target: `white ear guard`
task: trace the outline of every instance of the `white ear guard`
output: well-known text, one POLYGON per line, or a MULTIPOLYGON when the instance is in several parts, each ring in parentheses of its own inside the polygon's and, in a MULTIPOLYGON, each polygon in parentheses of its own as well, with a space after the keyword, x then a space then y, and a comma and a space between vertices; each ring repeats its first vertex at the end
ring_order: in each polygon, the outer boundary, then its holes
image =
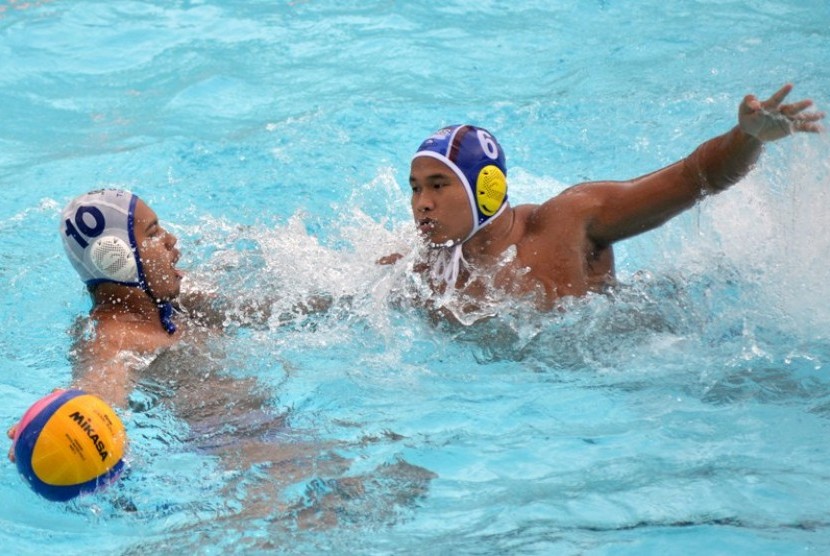
POLYGON ((118 282, 131 282, 137 274, 137 267, 134 255, 128 244, 120 238, 115 236, 104 236, 94 241, 87 249, 87 255, 91 264, 102 276, 118 282))

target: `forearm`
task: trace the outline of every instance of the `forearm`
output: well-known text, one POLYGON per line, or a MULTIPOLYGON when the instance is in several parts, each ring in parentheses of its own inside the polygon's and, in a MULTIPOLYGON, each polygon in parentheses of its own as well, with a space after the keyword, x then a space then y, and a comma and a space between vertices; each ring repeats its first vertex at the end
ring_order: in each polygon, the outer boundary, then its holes
POLYGON ((588 220, 588 236, 598 245, 606 245, 658 227, 677 215, 690 208, 703 196, 723 191, 746 175, 760 156, 762 142, 736 128, 727 133, 704 142, 686 158, 655 172, 627 182, 600 182, 574 187, 571 193, 586 198, 587 213, 592 215, 588 220))
POLYGON ((109 404, 116 407, 126 407, 132 385, 129 379, 129 367, 119 361, 111 361, 94 366, 86 366, 74 369, 74 378, 70 387, 76 389, 80 389, 97 396, 104 400, 109 404))
POLYGON ((198 326, 221 329, 229 325, 257 327, 267 325, 274 317, 280 322, 286 322, 301 316, 327 312, 336 301, 330 294, 311 294, 301 300, 291 304, 279 303, 277 299, 246 299, 230 298, 218 295, 210 295, 195 293, 179 296, 178 307, 198 326))
POLYGON ((695 151, 684 160, 684 177, 689 183, 701 195, 714 194, 726 189, 740 180, 750 171, 758 159, 762 150, 762 142, 756 138, 744 132, 737 126, 727 133, 709 140, 700 145, 695 151))

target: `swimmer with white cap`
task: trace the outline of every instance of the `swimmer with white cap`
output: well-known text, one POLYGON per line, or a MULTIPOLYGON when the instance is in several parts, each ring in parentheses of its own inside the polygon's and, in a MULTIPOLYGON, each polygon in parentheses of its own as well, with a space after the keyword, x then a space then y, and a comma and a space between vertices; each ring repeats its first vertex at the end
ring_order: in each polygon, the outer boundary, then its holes
MULTIPOLYGON (((176 237, 161 225, 155 212, 143 201, 131 192, 117 189, 103 189, 79 196, 67 204, 61 215, 60 234, 67 256, 90 292, 93 305, 89 315, 90 333, 80 336, 76 351, 75 380, 72 386, 94 393, 115 406, 125 404, 133 382, 129 376, 133 370, 147 364, 146 356, 154 356, 162 350, 175 344, 187 333, 191 343, 222 330, 229 322, 236 326, 259 325, 272 318, 270 299, 230 299, 217 294, 195 291, 182 292, 183 273, 175 267, 180 257, 176 237), (144 360, 127 362, 136 355, 144 360)), ((320 296, 311 296, 294 306, 288 315, 278 314, 280 321, 302 314, 327 310, 331 300, 320 296)))
MULTIPOLYGON (((414 268, 426 272, 435 292, 460 291, 469 299, 478 300, 495 295, 532 296, 540 309, 549 310, 562 298, 603 290, 614 283, 613 243, 655 228, 689 208, 705 196, 718 193, 738 182, 753 166, 762 151, 762 144, 796 132, 819 132, 823 113, 806 110, 813 104, 808 99, 789 104, 782 103, 792 87, 789 83, 763 102, 748 94, 738 109, 738 123, 731 131, 703 143, 685 159, 652 173, 626 181, 602 181, 579 184, 539 205, 512 206, 508 203, 505 160, 502 148, 490 132, 472 125, 460 125, 443 128, 422 142, 412 160, 409 180, 412 192, 411 206, 417 229, 430 248, 427 258, 414 268), (515 256, 504 256, 510 248, 515 249, 515 256)), ((403 257, 399 253, 380 258, 379 264, 391 264, 403 257)))
MULTIPOLYGON (((175 322, 177 313, 172 304, 180 295, 182 274, 175 266, 181 255, 176 247, 177 238, 161 226, 155 213, 143 201, 127 190, 103 189, 82 195, 72 200, 62 211, 59 232, 66 252, 73 266, 89 290, 93 304, 88 321, 94 326, 91 334, 81 336, 75 352, 75 377, 71 386, 96 395, 115 406, 125 406, 133 380, 130 375, 134 365, 126 355, 142 356, 154 353, 177 342, 182 335, 175 322)), ((15 424, 7 432, 8 438, 14 438, 15 424)), ((13 460, 13 453, 10 449, 9 458, 13 460)))
MULTIPOLYGON (((160 225, 154 212, 137 196, 127 191, 112 189, 103 189, 82 195, 71 201, 63 210, 60 228, 64 248, 73 266, 90 290, 94 300, 94 312, 99 314, 113 309, 115 304, 122 313, 129 305, 133 313, 157 313, 158 323, 169 336, 176 332, 171 301, 179 294, 182 276, 175 266, 180 254, 176 247, 177 239, 160 225), (136 288, 145 295, 138 294, 136 288)), ((154 319, 148 319, 154 325, 154 319)))
POLYGON ((127 390, 125 373, 104 371, 119 360, 118 355, 127 352, 139 355, 153 353, 176 342, 181 334, 176 324, 177 312, 173 305, 180 293, 183 275, 176 267, 180 254, 175 236, 163 228, 153 210, 132 192, 115 189, 103 189, 79 196, 67 204, 61 215, 60 234, 67 256, 83 282, 87 285, 93 304, 89 315, 95 329, 91 339, 85 346, 84 355, 92 362, 88 367, 95 370, 93 377, 81 376, 74 386, 94 392, 115 405, 125 402, 127 390))

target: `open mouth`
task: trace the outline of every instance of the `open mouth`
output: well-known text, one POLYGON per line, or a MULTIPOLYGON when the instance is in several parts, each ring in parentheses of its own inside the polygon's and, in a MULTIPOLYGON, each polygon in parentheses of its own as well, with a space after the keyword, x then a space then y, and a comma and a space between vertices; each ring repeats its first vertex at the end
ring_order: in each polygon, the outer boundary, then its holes
POLYGON ((435 228, 435 221, 426 217, 425 219, 421 219, 417 221, 417 225, 418 231, 422 234, 426 235, 431 233, 435 228))

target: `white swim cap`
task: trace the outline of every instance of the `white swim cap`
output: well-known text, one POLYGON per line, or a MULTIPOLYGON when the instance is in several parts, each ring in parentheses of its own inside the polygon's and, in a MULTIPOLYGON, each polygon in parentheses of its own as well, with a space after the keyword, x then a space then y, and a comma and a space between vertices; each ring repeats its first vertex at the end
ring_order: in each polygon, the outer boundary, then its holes
POLYGON ((63 210, 61 221, 61 237, 68 257, 83 281, 89 286, 102 282, 113 282, 124 285, 144 287, 143 273, 134 234, 134 212, 138 197, 128 191, 113 189, 105 189, 87 193, 72 200, 63 210))

